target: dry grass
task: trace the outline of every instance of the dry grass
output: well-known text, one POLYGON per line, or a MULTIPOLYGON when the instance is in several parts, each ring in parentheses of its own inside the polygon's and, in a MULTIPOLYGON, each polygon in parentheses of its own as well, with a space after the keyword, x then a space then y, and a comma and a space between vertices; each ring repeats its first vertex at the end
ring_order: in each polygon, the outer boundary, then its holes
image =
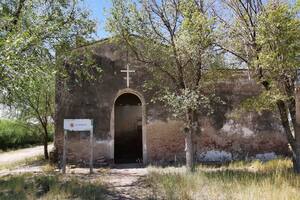
MULTIPOLYGON (((0 166, 0 170, 3 169, 10 170, 17 169, 34 165, 41 168, 41 172, 21 173, 12 173, 12 174, 0 177, 0 200, 19 200, 28 199, 51 200, 71 200, 75 199, 82 200, 99 200, 106 199, 110 195, 116 195, 113 190, 109 190, 107 185, 99 175, 91 175, 83 173, 74 174, 72 173, 64 175, 57 171, 56 166, 43 159, 43 156, 39 156, 0 166)), ((107 169, 97 169, 97 173, 103 175, 107 173, 107 169)))
MULTIPOLYGON (((199 165, 195 173, 186 173, 184 167, 179 168, 173 167, 162 168, 158 167, 148 167, 149 175, 143 181, 151 193, 151 199, 190 200, 190 199, 211 200, 278 200, 287 200, 300 199, 300 176, 295 175, 292 170, 292 164, 290 160, 286 159, 279 159, 263 163, 258 161, 248 162, 235 162, 226 166, 218 167, 199 165)), ((107 196, 112 196, 116 199, 121 199, 119 192, 114 190, 111 186, 107 185, 102 175, 93 175, 91 176, 79 173, 64 175, 55 172, 55 166, 45 163, 42 167, 42 173, 34 174, 12 175, 0 178, 0 199, 47 199, 51 200, 56 199, 108 199, 107 196)), ((100 169, 96 171, 101 174, 106 174, 107 169, 100 169)), ((34 162, 27 160, 27 164, 34 162)))
POLYGON ((0 181, 0 200, 21 199, 40 199, 44 200, 63 199, 105 199, 105 195, 107 192, 101 180, 93 181, 84 180, 77 177, 68 177, 58 174, 22 174, 24 175, 2 177, 0 181))
POLYGON ((23 166, 34 165, 42 165, 47 163, 48 161, 47 162, 44 158, 44 156, 40 155, 41 156, 37 156, 28 158, 14 162, 2 164, 0 164, 0 170, 2 170, 6 169, 11 170, 17 168, 19 168, 23 166))
POLYGON ((246 200, 287 200, 300 199, 300 176, 295 175, 292 170, 292 164, 290 160, 284 159, 279 159, 263 163, 258 161, 250 162, 236 162, 224 167, 216 168, 204 166, 199 166, 194 174, 187 174, 183 168, 156 168, 150 167, 148 181, 155 195, 164 199, 180 199, 184 200, 195 199, 203 199, 246 200))

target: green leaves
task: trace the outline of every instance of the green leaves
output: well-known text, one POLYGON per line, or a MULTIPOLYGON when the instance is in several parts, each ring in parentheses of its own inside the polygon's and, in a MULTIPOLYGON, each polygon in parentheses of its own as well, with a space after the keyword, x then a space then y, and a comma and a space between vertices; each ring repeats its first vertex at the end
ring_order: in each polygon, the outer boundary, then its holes
POLYGON ((165 93, 159 100, 163 102, 168 106, 166 107, 170 107, 173 112, 176 116, 181 115, 185 115, 188 110, 196 111, 202 102, 203 104, 209 100, 204 96, 201 96, 201 98, 197 92, 189 90, 190 89, 183 89, 185 90, 181 90, 179 94, 173 93, 169 91, 166 91, 165 93))
MULTIPOLYGON (((26 119, 38 121, 44 128, 48 126, 54 114, 55 82, 56 76, 64 77, 65 70, 60 70, 67 58, 71 57, 72 49, 87 43, 95 29, 95 22, 89 19, 89 13, 80 6, 80 1, 74 0, 69 1, 67 0, 54 1, 40 0, 5 0, 0 3, 0 22, 0 87, 1 91, 0 98, 0 103, 8 105, 18 110, 19 117, 26 119)), ((83 64, 88 66, 82 68, 82 73, 86 74, 90 69, 93 64, 92 61, 87 61, 83 64)))
POLYGON ((220 73, 209 73, 214 69, 223 67, 224 61, 224 57, 214 50, 215 32, 215 19, 208 14, 209 7, 208 3, 204 1, 191 1, 187 0, 179 1, 167 0, 163 1, 153 0, 145 0, 137 1, 129 0, 125 1, 117 0, 112 0, 112 7, 106 28, 123 44, 127 47, 139 62, 144 63, 145 69, 152 75, 151 80, 147 80, 144 88, 155 91, 158 98, 153 99, 154 101, 159 100, 169 107, 176 116, 181 117, 190 110, 197 110, 201 109, 211 113, 210 105, 214 91, 213 86, 216 82, 220 73), (210 91, 205 93, 202 91, 210 91))
POLYGON ((264 111, 274 111, 277 107, 277 102, 280 101, 284 101, 289 100, 289 97, 281 93, 282 92, 278 89, 273 89, 275 90, 264 91, 258 96, 257 96, 250 98, 249 98, 242 102, 241 107, 242 108, 240 111, 252 112, 255 111, 260 113, 264 111))
POLYGON ((248 111, 253 110, 259 111, 268 110, 275 110, 279 101, 284 103, 288 112, 293 115, 295 99, 295 87, 294 83, 296 78, 296 70, 300 65, 300 32, 299 5, 282 1, 275 1, 262 2, 257 0, 241 1, 226 0, 224 1, 232 15, 232 19, 226 19, 222 21, 222 24, 228 34, 222 35, 223 41, 224 49, 235 56, 244 63, 249 71, 252 78, 256 80, 258 84, 261 84, 263 92, 257 97, 250 98, 242 104, 242 107, 248 111))
POLYGON ((165 104, 167 109, 168 109, 172 112, 175 117, 180 118, 184 118, 188 112, 194 111, 195 112, 201 112, 202 116, 208 116, 214 113, 213 104, 216 103, 224 103, 221 99, 213 94, 208 94, 204 95, 202 94, 198 91, 188 89, 184 89, 177 93, 171 92, 167 90, 157 98, 159 100, 165 104), (198 110, 201 109, 200 111, 198 110))
POLYGON ((300 50, 300 21, 295 10, 291 8, 286 4, 279 3, 281 4, 270 3, 266 8, 265 12, 262 13, 259 18, 258 31, 257 43, 261 48, 256 65, 261 67, 268 72, 266 72, 266 76, 268 76, 272 79, 275 79, 279 81, 279 77, 283 74, 294 76, 295 70, 299 67, 300 61, 299 62, 300 50))

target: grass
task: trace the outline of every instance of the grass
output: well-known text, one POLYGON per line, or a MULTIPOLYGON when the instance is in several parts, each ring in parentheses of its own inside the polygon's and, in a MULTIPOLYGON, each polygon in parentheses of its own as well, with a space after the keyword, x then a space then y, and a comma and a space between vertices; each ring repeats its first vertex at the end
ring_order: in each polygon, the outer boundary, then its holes
MULTIPOLYGON (((30 199, 52 200, 56 199, 58 200, 65 199, 92 200, 105 199, 106 195, 109 194, 107 187, 104 183, 101 178, 88 177, 90 175, 75 174, 63 175, 59 172, 56 172, 56 167, 44 159, 43 156, 38 156, 5 165, 0 165, 0 170, 7 169, 12 169, 26 167, 32 165, 41 166, 42 172, 36 173, 30 173, 14 174, 0 177, 0 199, 3 200, 21 200, 25 199, 32 200, 30 199)), ((102 170, 101 173, 105 173, 102 170)))
POLYGON ((216 200, 218 199, 231 200, 293 200, 300 199, 300 176, 296 176, 292 170, 292 164, 290 160, 286 159, 279 159, 263 163, 258 161, 248 162, 236 162, 224 167, 216 168, 204 166, 198 166, 196 172, 193 174, 185 173, 184 168, 178 169, 170 167, 168 168, 157 168, 149 167, 150 173, 148 177, 148 182, 156 196, 165 199, 176 199, 180 200, 199 199, 211 199, 216 200))
MULTIPOLYGON (((149 174, 143 180, 151 194, 151 199, 184 200, 200 199, 209 200, 293 200, 300 199, 300 177, 294 174, 292 168, 292 162, 288 159, 279 159, 263 163, 259 161, 247 162, 235 162, 225 166, 216 167, 201 165, 197 166, 195 173, 186 173, 185 168, 168 167, 164 168, 160 167, 148 167, 149 174)), ((106 180, 102 179, 103 176, 80 174, 69 174, 65 175, 55 172, 55 167, 43 162, 42 167, 43 172, 36 174, 31 173, 1 177, 0 182, 0 200, 13 199, 40 199, 44 200, 63 199, 107 199, 107 197, 112 195, 118 198, 119 193, 107 185, 106 180)), ((34 160, 28 160, 22 164, 26 165, 41 161, 37 156, 34 160)), ((100 172, 105 174, 105 170, 100 172)))
POLYGON ((65 176, 58 174, 44 174, 40 175, 30 174, 22 174, 24 175, 12 176, 8 176, 0 179, 0 199, 2 200, 33 199, 41 199, 45 200, 62 199, 75 199, 90 200, 105 199, 105 195, 107 192, 104 185, 101 180, 95 181, 83 180, 77 177, 71 177, 65 176))

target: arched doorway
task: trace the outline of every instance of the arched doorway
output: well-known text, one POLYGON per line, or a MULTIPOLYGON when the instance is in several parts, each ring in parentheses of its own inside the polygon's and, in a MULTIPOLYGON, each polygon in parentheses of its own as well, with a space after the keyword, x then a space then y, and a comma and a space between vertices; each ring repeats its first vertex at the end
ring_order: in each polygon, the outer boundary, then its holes
POLYGON ((124 93, 117 98, 115 102, 114 116, 115 124, 114 122, 115 127, 114 128, 115 132, 114 139, 114 157, 115 163, 129 163, 142 162, 143 156, 143 142, 142 119, 142 103, 138 96, 130 93, 124 93))

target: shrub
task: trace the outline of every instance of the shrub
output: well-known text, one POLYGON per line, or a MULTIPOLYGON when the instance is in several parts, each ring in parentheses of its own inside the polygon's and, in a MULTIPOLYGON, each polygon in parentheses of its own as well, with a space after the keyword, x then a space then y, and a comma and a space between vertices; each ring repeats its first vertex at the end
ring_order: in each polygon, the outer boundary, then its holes
MULTIPOLYGON (((0 120, 0 149, 5 151, 9 149, 13 149, 31 146, 31 145, 35 145, 42 144, 42 134, 39 130, 37 125, 32 124, 23 122, 18 120, 0 120)), ((49 141, 52 141, 53 132, 49 136, 49 141)))

